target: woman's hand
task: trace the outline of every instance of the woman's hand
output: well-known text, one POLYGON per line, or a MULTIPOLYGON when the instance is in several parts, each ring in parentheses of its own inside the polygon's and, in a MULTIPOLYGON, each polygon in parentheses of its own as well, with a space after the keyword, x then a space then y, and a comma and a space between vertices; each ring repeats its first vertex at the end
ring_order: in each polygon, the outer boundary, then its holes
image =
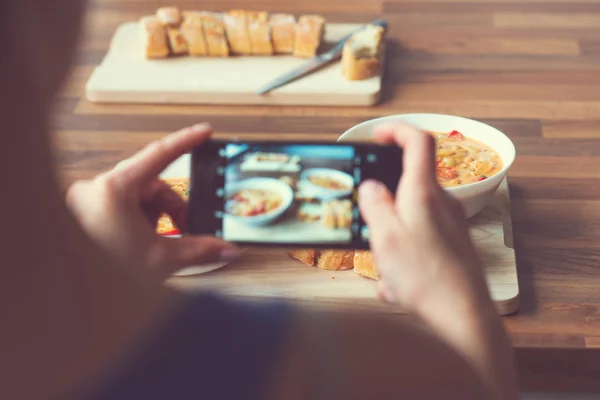
POLYGON ((395 199, 383 184, 373 181, 365 182, 360 186, 359 203, 362 215, 369 227, 371 247, 380 275, 380 294, 389 301, 395 302, 421 318, 435 333, 463 355, 473 366, 496 399, 517 399, 517 394, 514 371, 514 360, 511 344, 490 298, 482 268, 468 234, 468 227, 461 205, 443 190, 437 182, 435 171, 435 142, 432 136, 403 124, 380 126, 375 132, 378 141, 389 143, 395 142, 404 149, 403 172, 395 199))
POLYGON ((186 225, 188 206, 168 185, 158 179, 158 175, 173 161, 207 139, 212 131, 208 124, 201 124, 179 131, 151 144, 118 167, 91 180, 76 182, 67 192, 67 203, 84 229, 96 242, 121 261, 159 270, 166 277, 179 269, 190 266, 222 261, 232 261, 240 255, 236 247, 214 237, 183 237, 178 239, 162 237, 155 233, 157 221, 162 213, 168 214, 182 232, 186 232, 186 225))
POLYGON ((359 201, 362 214, 370 229, 371 245, 376 263, 382 278, 382 293, 387 300, 398 302, 404 307, 416 311, 432 302, 444 302, 451 301, 459 303, 465 300, 489 301, 482 269, 469 236, 467 223, 460 203, 445 192, 438 183, 435 172, 435 141, 433 137, 406 125, 400 123, 378 127, 374 132, 379 142, 395 143, 404 149, 403 171, 395 199, 385 186, 374 181, 365 182, 361 187, 359 201))

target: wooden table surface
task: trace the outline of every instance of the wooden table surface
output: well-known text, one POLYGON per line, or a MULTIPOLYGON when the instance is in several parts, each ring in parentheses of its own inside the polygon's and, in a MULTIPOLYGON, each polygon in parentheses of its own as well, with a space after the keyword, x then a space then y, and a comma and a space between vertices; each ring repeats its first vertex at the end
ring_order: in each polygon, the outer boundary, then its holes
POLYGON ((129 156, 149 142, 175 130, 200 121, 210 121, 222 137, 237 135, 247 138, 336 139, 344 130, 365 119, 397 113, 422 112, 446 113, 479 119, 506 132, 516 144, 518 156, 511 173, 512 209, 522 300, 519 314, 504 319, 517 349, 520 381, 523 389, 566 390, 600 390, 600 0, 257 0, 252 2, 239 0, 172 0, 96 0, 90 5, 84 37, 75 66, 55 109, 57 160, 65 185, 79 178, 88 178, 129 156), (151 13, 162 4, 217 10, 239 7, 298 13, 319 13, 336 22, 362 22, 383 17, 390 23, 388 54, 383 100, 379 107, 361 108, 93 105, 83 98, 85 80, 104 55, 117 24, 151 13))

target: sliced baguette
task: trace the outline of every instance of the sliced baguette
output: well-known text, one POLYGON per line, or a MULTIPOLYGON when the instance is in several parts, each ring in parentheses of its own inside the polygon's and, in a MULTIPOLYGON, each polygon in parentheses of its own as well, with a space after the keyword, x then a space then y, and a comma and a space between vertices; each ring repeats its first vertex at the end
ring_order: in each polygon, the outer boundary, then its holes
POLYGON ((253 55, 272 55, 274 52, 272 41, 271 39, 272 35, 271 27, 268 23, 268 12, 247 12, 248 26, 248 33, 251 45, 251 51, 253 55))
POLYGON ((140 19, 141 35, 141 39, 143 44, 144 54, 146 58, 163 58, 168 57, 170 52, 169 49, 166 29, 162 25, 156 16, 145 16, 140 19))
POLYGON ((272 14, 269 19, 269 23, 272 31, 272 39, 274 51, 277 54, 291 54, 294 50, 294 45, 296 24, 296 20, 294 16, 290 14, 272 14))
POLYGON ((370 78, 379 74, 381 67, 381 44, 384 33, 384 28, 374 25, 368 25, 363 29, 355 34, 345 43, 342 55, 342 74, 348 81, 361 80, 370 78))
POLYGON ((323 38, 325 30, 325 19, 318 15, 304 15, 299 18, 296 28, 294 47, 294 55, 298 57, 303 57, 307 58, 315 56, 317 54, 323 38))

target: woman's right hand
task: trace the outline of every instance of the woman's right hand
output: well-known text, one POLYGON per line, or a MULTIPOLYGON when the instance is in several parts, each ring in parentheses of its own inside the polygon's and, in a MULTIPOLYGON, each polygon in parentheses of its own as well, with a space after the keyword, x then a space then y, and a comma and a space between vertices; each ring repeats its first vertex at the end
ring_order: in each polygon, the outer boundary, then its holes
POLYGON ((380 292, 388 301, 397 303, 407 311, 417 315, 441 338, 466 358, 475 368, 495 399, 517 399, 517 394, 514 371, 514 357, 509 339, 489 295, 482 267, 468 233, 468 226, 461 205, 440 187, 435 174, 435 142, 432 136, 407 125, 397 123, 378 127, 374 133, 380 142, 397 144, 404 149, 403 170, 395 199, 383 184, 373 181, 362 183, 359 193, 359 204, 362 215, 369 227, 371 248, 380 276, 380 292))
POLYGON ((427 308, 450 302, 458 305, 467 302, 490 303, 482 269, 469 236, 467 223, 460 203, 445 192, 438 183, 435 172, 435 141, 432 136, 401 123, 379 126, 374 133, 379 142, 395 143, 404 149, 403 171, 395 199, 383 184, 373 181, 364 182, 360 188, 359 202, 362 215, 369 227, 374 258, 381 276, 381 294, 389 301, 398 303, 407 310, 419 313, 427 308))

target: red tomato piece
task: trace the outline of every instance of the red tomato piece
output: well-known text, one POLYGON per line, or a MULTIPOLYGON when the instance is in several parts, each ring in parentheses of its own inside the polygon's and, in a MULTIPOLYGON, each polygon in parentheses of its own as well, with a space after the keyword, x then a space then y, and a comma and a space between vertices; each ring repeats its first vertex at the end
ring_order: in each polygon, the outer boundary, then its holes
POLYGON ((437 167, 436 169, 437 175, 439 178, 446 179, 453 179, 457 178, 458 174, 457 170, 453 168, 449 167, 437 167))
POLYGON ((173 229, 173 230, 161 233, 162 236, 179 235, 180 233, 181 232, 177 229, 173 229))
POLYGON ((459 132, 455 130, 453 130, 448 136, 449 139, 456 140, 463 140, 464 138, 464 136, 459 132))
POLYGON ((484 176, 480 176, 476 178, 475 177, 475 182, 483 181, 484 180, 488 178, 484 176))

